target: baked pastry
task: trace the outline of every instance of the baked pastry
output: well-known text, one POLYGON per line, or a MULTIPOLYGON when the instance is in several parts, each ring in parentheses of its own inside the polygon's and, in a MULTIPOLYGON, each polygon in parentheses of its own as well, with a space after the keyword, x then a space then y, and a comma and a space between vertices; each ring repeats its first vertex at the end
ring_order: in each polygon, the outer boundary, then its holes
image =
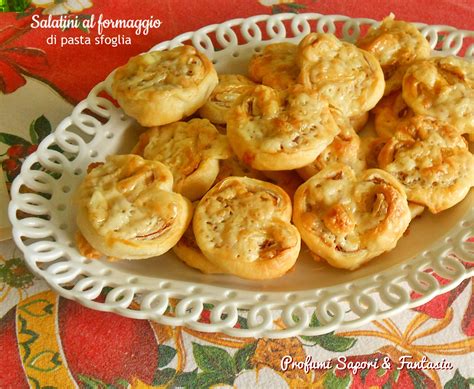
POLYGON ((227 124, 227 116, 230 109, 240 96, 253 88, 256 84, 245 76, 238 74, 223 74, 219 76, 219 83, 203 106, 199 110, 200 116, 209 120, 215 124, 227 124))
POLYGON ((218 82, 218 77, 212 63, 204 54, 197 51, 194 47, 185 45, 168 50, 148 52, 131 58, 126 65, 119 67, 113 76, 112 89, 113 96, 128 115, 134 118, 143 126, 157 126, 174 122, 192 114, 205 103, 218 82))
POLYGON ((474 156, 468 150, 467 143, 457 130, 448 124, 432 118, 420 116, 416 116, 408 120, 400 123, 393 137, 389 139, 380 152, 378 158, 379 166, 397 178, 404 186, 409 200, 425 206, 433 213, 438 213, 455 205, 465 197, 474 183, 474 156))
POLYGON ((331 266, 351 270, 357 269, 361 265, 384 252, 394 248, 408 226, 411 218, 406 196, 402 185, 391 175, 379 169, 369 169, 357 175, 350 167, 340 164, 326 168, 315 175, 299 187, 295 195, 293 220, 308 248, 327 261, 331 266))
POLYGON ((405 102, 400 90, 382 98, 372 111, 374 114, 374 124, 375 130, 380 137, 385 137, 387 138, 393 136, 394 132, 400 121, 411 118, 415 115, 405 102))
POLYGON ((282 170, 284 171, 261 171, 264 176, 263 180, 274 184, 278 186, 284 190, 289 196, 292 200, 297 189, 303 182, 300 176, 294 170, 288 171, 282 170))
POLYGON ((108 257, 124 259, 141 259, 161 255, 173 247, 183 234, 190 222, 192 214, 191 202, 179 194, 172 192, 173 181, 172 174, 166 166, 157 161, 147 161, 136 155, 116 155, 107 157, 105 163, 92 169, 86 176, 77 190, 77 225, 83 236, 93 248, 108 257))
POLYGON ((301 70, 296 82, 318 91, 320 95, 327 99, 330 105, 338 109, 346 116, 355 116, 363 114, 373 108, 383 95, 385 84, 382 70, 378 62, 372 54, 358 48, 350 43, 341 41, 331 34, 311 33, 300 42, 298 50, 298 60, 301 70))
POLYGON ((233 152, 230 158, 219 161, 219 172, 216 178, 215 183, 216 183, 228 177, 234 176, 237 177, 246 177, 253 178, 261 180, 266 180, 266 176, 260 171, 254 169, 248 166, 238 159, 238 158, 233 152))
POLYGON ((419 204, 409 201, 408 202, 409 208, 410 210, 411 220, 415 219, 423 213, 425 209, 425 207, 419 204))
MULTIPOLYGON (((221 269, 208 260, 204 255, 197 244, 196 241, 191 223, 186 230, 181 238, 173 248, 173 250, 177 257, 187 265, 200 271, 207 274, 215 274, 224 273, 221 269)), ((193 203, 194 208, 197 206, 197 202, 193 203)))
POLYGON ((290 222, 292 209, 290 198, 282 189, 275 185, 262 181, 244 177, 229 177, 215 185, 201 200, 196 208, 193 221, 193 230, 199 247, 207 258, 214 264, 226 272, 248 279, 268 279, 280 277, 293 267, 296 261, 300 250, 300 236, 297 230, 290 222))
POLYGON ((415 61, 429 58, 431 53, 431 48, 429 43, 417 28, 412 24, 404 21, 394 20, 394 15, 393 14, 383 19, 380 25, 371 27, 366 35, 357 41, 356 45, 360 48, 365 50, 373 54, 380 64, 383 70, 386 84, 384 94, 387 95, 393 92, 401 89, 403 77, 409 65, 415 61))
POLYGON ((330 165, 336 163, 342 163, 352 167, 356 170, 361 170, 365 165, 364 161, 359 158, 360 141, 359 137, 353 129, 348 119, 346 119, 337 109, 332 109, 331 111, 340 130, 340 131, 331 144, 325 148, 321 154, 311 163, 301 168, 297 169, 298 174, 305 180, 307 180, 321 170, 330 165))
POLYGON ((167 165, 173 174, 174 182, 173 190, 184 195, 192 201, 201 198, 213 184, 219 172, 219 160, 229 158, 231 154, 231 150, 225 135, 220 134, 214 126, 206 119, 193 119, 188 122, 177 122, 163 126, 152 128, 141 135, 137 144, 132 152, 142 156, 146 159, 159 161, 167 165))
POLYGON ((363 112, 363 113, 353 116, 349 117, 349 120, 350 124, 356 133, 358 133, 363 130, 368 121, 369 117, 369 112, 363 112))
POLYGON ((228 117, 227 134, 230 143, 236 155, 246 164, 258 170, 290 170, 304 166, 313 161, 332 141, 339 130, 332 116, 326 101, 314 90, 305 90, 302 86, 297 86, 283 91, 260 85, 256 87, 253 91, 243 96, 230 112, 228 117))
POLYGON ((474 135, 474 63, 460 58, 451 56, 452 57, 438 57, 418 62, 409 67, 403 79, 403 98, 411 109, 418 114, 431 116, 448 123, 455 127, 459 133, 474 135))
POLYGON ((367 136, 362 136, 364 137, 360 137, 361 147, 361 155, 365 163, 366 168, 379 168, 378 160, 378 156, 381 150, 387 142, 388 138, 367 136))
POLYGON ((296 59, 298 46, 294 44, 286 42, 270 44, 264 48, 262 52, 256 54, 251 58, 248 69, 249 76, 253 81, 278 89, 285 89, 297 83, 296 81, 299 71, 296 59))

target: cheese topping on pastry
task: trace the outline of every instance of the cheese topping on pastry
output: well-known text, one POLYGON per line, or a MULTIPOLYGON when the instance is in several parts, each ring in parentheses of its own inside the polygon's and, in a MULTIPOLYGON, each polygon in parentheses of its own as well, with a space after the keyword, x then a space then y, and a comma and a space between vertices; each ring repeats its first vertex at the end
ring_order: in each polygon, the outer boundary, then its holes
POLYGON ((358 40, 357 46, 373 54, 380 64, 384 73, 386 83, 384 95, 387 95, 397 90, 401 89, 403 77, 409 65, 417 60, 429 58, 431 52, 431 48, 428 42, 414 25, 403 21, 398 21, 394 20, 394 16, 390 15, 384 19, 378 27, 371 27, 366 36, 358 40))
POLYGON ((78 206, 77 224, 85 239, 97 250, 107 256, 128 259, 139 259, 159 255, 169 250, 180 238, 190 221, 191 203, 180 195, 172 192, 172 176, 169 170, 160 162, 144 160, 136 155, 108 156, 104 164, 96 167, 85 177, 77 192, 78 206))
POLYGON ((258 86, 251 92, 243 96, 239 103, 232 109, 228 117, 227 134, 232 147, 239 158, 245 163, 258 170, 290 170, 304 166, 313 161, 332 141, 339 130, 332 116, 327 103, 316 91, 307 90, 300 86, 283 91, 264 86, 258 86))
POLYGON ((262 53, 256 54, 251 58, 248 69, 250 78, 259 83, 278 89, 285 89, 297 83, 296 80, 299 73, 299 68, 296 60, 298 47, 297 45, 290 43, 284 42, 271 44, 265 47, 262 53))
POLYGON ((453 206, 464 198, 474 184, 474 157, 469 151, 465 140, 452 126, 432 118, 416 116, 408 121, 400 123, 393 137, 389 139, 379 154, 378 159, 380 167, 395 176, 405 187, 409 201, 427 206, 432 213, 437 213, 453 206))
POLYGON ((406 196, 402 185, 388 173, 378 169, 367 170, 357 176, 350 167, 343 165, 332 165, 318 173, 300 186, 295 195, 293 220, 308 247, 334 267, 354 270, 364 263, 386 251, 393 249, 408 226, 411 218, 406 196))
POLYGON ((374 124, 377 134, 381 137, 391 137, 394 133, 400 121, 407 119, 409 119, 415 115, 405 102, 401 92, 394 92, 380 100, 376 106, 372 111, 374 114, 374 124))
POLYGON ((155 51, 132 57, 127 64, 117 69, 113 78, 112 89, 113 95, 127 114, 135 118, 142 126, 154 126, 166 124, 179 120, 195 112, 199 107, 203 105, 218 82, 218 76, 212 64, 206 56, 190 46, 180 46, 170 50, 155 51))
POLYGON ((418 114, 431 116, 448 123, 455 127, 459 133, 474 134, 474 63, 458 58, 460 57, 438 57, 418 62, 409 67, 403 79, 403 98, 413 111, 418 114))
POLYGON ((216 124, 223 124, 227 123, 227 116, 229 111, 238 99, 239 97, 252 89, 257 85, 245 76, 238 74, 223 74, 219 76, 219 83, 212 93, 207 101, 199 110, 200 116, 207 119, 216 124))
POLYGON ((337 108, 346 116, 359 115, 373 108, 383 95, 385 84, 382 70, 378 62, 372 54, 358 48, 352 44, 341 41, 331 34, 310 33, 300 42, 298 52, 298 59, 301 71, 298 77, 297 81, 305 86, 316 90, 329 101, 330 105, 337 108))
POLYGON ((298 174, 304 179, 308 179, 321 170, 330 165, 336 163, 343 163, 357 170, 359 170, 363 168, 365 164, 359 157, 360 141, 359 137, 353 129, 348 119, 346 119, 337 109, 332 109, 331 111, 340 130, 339 134, 334 139, 332 143, 324 149, 322 153, 311 163, 297 170, 298 174))
POLYGON ((165 126, 153 128, 142 134, 137 145, 133 151, 146 159, 159 161, 163 163, 171 170, 174 180, 174 191, 182 194, 192 200, 199 199, 211 187, 217 176, 219 169, 219 160, 229 158, 231 154, 231 150, 225 135, 220 134, 214 126, 206 119, 193 119, 188 122, 177 122, 165 126))
POLYGON ((215 185, 201 200, 196 209, 193 222, 193 228, 198 245, 206 257, 213 263, 227 272, 249 279, 262 279, 273 278, 281 276, 293 266, 298 256, 300 248, 300 237, 298 231, 290 222, 292 209, 290 200, 287 194, 279 187, 269 183, 245 177, 230 177, 215 185))

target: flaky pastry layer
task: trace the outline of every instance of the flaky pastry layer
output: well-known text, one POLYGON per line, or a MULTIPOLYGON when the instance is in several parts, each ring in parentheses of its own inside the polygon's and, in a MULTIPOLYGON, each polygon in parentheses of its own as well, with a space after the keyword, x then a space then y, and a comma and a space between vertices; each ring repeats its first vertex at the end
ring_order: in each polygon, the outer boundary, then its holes
POLYGON ((332 141, 339 130, 330 112, 328 104, 316 91, 297 86, 284 91, 278 90, 265 86, 258 86, 251 92, 243 96, 239 103, 234 106, 229 115, 227 130, 229 141, 236 155, 246 164, 258 170, 289 170, 305 166, 314 160, 332 141))
POLYGON ((360 141, 359 137, 352 127, 348 119, 344 118, 338 110, 332 109, 331 111, 340 130, 331 144, 327 146, 317 158, 311 163, 301 168, 297 169, 298 174, 304 179, 308 179, 326 167, 332 164, 342 163, 347 165, 356 170, 360 170, 365 167, 365 162, 361 159, 359 154, 360 150, 360 141))
POLYGON ((122 259, 141 259, 160 255, 167 251, 178 241, 190 222, 192 213, 190 201, 179 194, 172 192, 173 179, 170 170, 158 161, 147 161, 135 155, 108 156, 105 163, 92 169, 83 180, 76 193, 77 211, 77 224, 81 233, 94 249, 107 256, 122 259))
POLYGON ((218 76, 210 60, 204 55, 191 46, 184 45, 168 50, 148 52, 131 58, 126 65, 119 67, 114 73, 112 85, 112 94, 126 113, 137 120, 143 126, 150 127, 171 123, 191 114, 203 105, 218 82, 218 76))
POLYGON ((400 123, 393 137, 389 139, 378 155, 379 166, 394 176, 404 185, 409 200, 427 207, 432 213, 437 213, 453 206, 462 200, 474 184, 474 157, 469 151, 466 142, 462 136, 458 134, 456 129, 446 123, 428 117, 416 116, 408 120, 400 123))
POLYGON ((474 63, 460 58, 451 56, 452 57, 438 57, 418 62, 410 66, 403 79, 403 98, 411 109, 418 114, 430 116, 446 122, 455 127, 460 134, 466 133, 474 136, 474 63))
POLYGON ((382 20, 381 24, 376 27, 372 27, 365 36, 357 41, 357 46, 373 54, 380 64, 384 73, 386 83, 384 95, 387 95, 393 92, 401 89, 403 77, 409 65, 418 60, 429 58, 431 51, 430 44, 413 24, 407 22, 395 20, 393 14, 382 20))
POLYGON ((401 120, 409 119, 415 115, 415 114, 405 102, 402 95, 401 91, 395 92, 381 99, 372 111, 374 114, 374 124, 375 130, 380 137, 390 138, 393 135, 401 120))
POLYGON ((316 90, 329 101, 330 105, 338 109, 346 116, 352 116, 359 115, 372 109, 383 95, 385 85, 384 76, 379 63, 372 54, 358 48, 352 44, 341 41, 331 34, 310 33, 300 42, 298 50, 298 60, 300 67, 300 73, 296 81, 305 86, 316 90))
POLYGON ((223 74, 219 76, 219 83, 203 106, 199 110, 199 114, 202 118, 206 118, 213 123, 218 124, 226 124, 229 111, 238 99, 241 96, 257 85, 245 76, 238 74, 223 74))
POLYGON ((133 152, 149 160, 154 160, 162 162, 171 170, 174 180, 174 191, 182 194, 193 201, 202 197, 212 185, 218 175, 219 167, 219 160, 229 158, 231 154, 231 150, 225 135, 220 134, 214 126, 206 119, 193 119, 188 122, 177 122, 167 125, 153 128, 142 134, 133 152))
POLYGON ((297 62, 297 45, 286 42, 271 44, 265 47, 261 53, 257 53, 251 58, 248 69, 249 77, 256 82, 278 89, 285 89, 297 83, 296 80, 299 73, 299 68, 297 62))
POLYGON ((290 224, 292 208, 289 196, 278 186, 265 182, 245 177, 229 177, 215 185, 201 200, 196 208, 193 221, 193 228, 197 244, 205 256, 215 265, 227 272, 247 279, 267 279, 279 277, 288 271, 294 264, 298 256, 300 248, 300 235, 294 226, 290 224))
POLYGON ((301 234, 303 240, 312 251, 335 267, 352 270, 384 252, 394 248, 408 226, 411 218, 407 200, 403 187, 394 177, 379 169, 368 169, 358 175, 349 167, 344 165, 332 165, 318 173, 300 186, 295 195, 293 220, 301 234))

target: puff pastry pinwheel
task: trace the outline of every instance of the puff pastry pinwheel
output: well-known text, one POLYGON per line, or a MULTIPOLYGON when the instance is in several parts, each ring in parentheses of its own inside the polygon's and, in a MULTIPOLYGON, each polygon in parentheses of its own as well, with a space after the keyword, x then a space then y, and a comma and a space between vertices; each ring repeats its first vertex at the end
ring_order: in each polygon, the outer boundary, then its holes
POLYGON ((316 91, 297 86, 284 91, 265 86, 257 86, 253 91, 243 96, 230 112, 228 117, 227 134, 230 143, 234 151, 243 162, 258 170, 292 170, 306 165, 313 161, 333 140, 339 130, 331 114, 328 104, 316 91))
POLYGON ((415 114, 407 105, 404 100, 401 92, 395 92, 382 98, 372 111, 374 114, 374 124, 375 130, 379 136, 388 138, 392 136, 400 121, 412 118, 415 114))
POLYGON ((404 185, 409 200, 425 206, 433 213, 438 213, 455 205, 465 197, 474 183, 474 155, 469 152, 467 143, 454 127, 435 119, 421 116, 415 116, 409 120, 400 123, 393 137, 389 139, 380 152, 378 158, 379 166, 394 176, 404 185))
MULTIPOLYGON (((181 238, 173 248, 173 250, 177 257, 187 265, 204 273, 209 274, 215 274, 224 273, 221 269, 208 260, 203 254, 196 242, 191 222, 181 238)), ((192 206, 196 207, 197 203, 196 201, 192 206)))
POLYGON ((331 111, 340 130, 340 131, 331 144, 325 148, 321 154, 311 163, 301 168, 297 169, 298 174, 304 179, 308 179, 318 172, 331 164, 338 163, 343 163, 357 170, 363 169, 365 163, 359 158, 360 141, 359 137, 352 127, 348 119, 346 119, 337 109, 332 109, 331 111))
POLYGON ((219 76, 219 83, 203 106, 199 109, 199 113, 202 118, 205 118, 216 124, 227 124, 227 116, 230 109, 238 99, 242 95, 255 87, 257 85, 245 76, 238 74, 223 74, 219 76))
POLYGON ((323 258, 333 267, 354 270, 364 263, 386 251, 393 249, 410 223, 411 217, 405 192, 401 184, 391 175, 379 169, 368 169, 358 175, 349 167, 341 164, 330 166, 319 172, 299 187, 295 195, 293 220, 301 234, 303 240, 312 252, 323 258))
POLYGON ((146 159, 160 161, 170 168, 174 178, 174 191, 182 194, 193 201, 202 197, 207 190, 211 187, 219 172, 219 160, 229 158, 231 154, 231 150, 225 135, 220 134, 214 126, 206 119, 193 119, 188 122, 177 122, 164 126, 152 128, 141 135, 138 143, 132 152, 142 156, 146 159))
POLYGON ((297 52, 298 46, 291 43, 283 42, 271 44, 265 47, 261 53, 257 53, 251 58, 248 69, 249 77, 256 82, 278 89, 285 89, 295 84, 299 72, 299 68, 297 62, 297 52))
POLYGON ((379 62, 384 73, 386 83, 385 88, 385 96, 395 91, 401 89, 403 76, 409 65, 418 60, 430 58, 431 48, 429 43, 414 25, 403 21, 394 20, 394 15, 393 14, 383 19, 380 25, 371 27, 366 35, 357 41, 356 45, 360 48, 372 53, 379 62))
POLYGON ((105 256, 122 259, 142 259, 160 255, 172 248, 183 234, 190 222, 192 214, 192 206, 189 200, 172 191, 173 181, 171 173, 167 167, 158 161, 147 161, 136 155, 116 155, 107 157, 105 163, 92 169, 83 180, 76 193, 78 207, 77 214, 77 224, 80 231, 90 245, 105 256))
POLYGON ((292 210, 291 202, 287 194, 278 186, 262 181, 244 177, 229 177, 215 185, 200 201, 195 211, 193 222, 193 228, 197 243, 205 256, 214 264, 226 272, 248 279, 268 279, 280 277, 294 266, 300 250, 300 236, 297 230, 290 222, 292 210))
POLYGON ((218 82, 218 77, 212 63, 208 58, 193 47, 184 45, 170 50, 154 51, 132 57, 127 64, 117 69, 113 76, 112 89, 113 96, 128 115, 134 118, 143 126, 149 127, 167 124, 180 120, 184 117, 192 114, 205 103, 218 82))
POLYGON ((341 41, 331 34, 310 33, 300 42, 298 50, 298 60, 300 67, 300 73, 297 79, 298 83, 316 90, 329 101, 330 105, 338 109, 346 116, 356 116, 366 112, 373 108, 383 95, 385 85, 384 76, 379 63, 372 54, 358 48, 350 43, 341 41))
POLYGON ((411 109, 418 114, 431 116, 448 123, 455 127, 459 133, 474 135, 474 63, 460 58, 451 56, 452 57, 439 57, 417 62, 409 67, 403 79, 403 98, 411 109))

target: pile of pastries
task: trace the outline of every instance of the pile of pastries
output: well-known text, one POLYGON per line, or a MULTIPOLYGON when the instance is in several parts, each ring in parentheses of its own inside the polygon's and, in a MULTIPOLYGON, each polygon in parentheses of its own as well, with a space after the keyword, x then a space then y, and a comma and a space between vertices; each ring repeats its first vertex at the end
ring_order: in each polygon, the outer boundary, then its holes
POLYGON ((115 72, 112 85, 113 96, 125 112, 146 128, 129 155, 110 155, 105 162, 92 164, 77 192, 77 247, 88 258, 140 259, 158 256, 172 249, 184 263, 205 273, 226 273, 249 279, 269 279, 282 276, 296 264, 303 240, 316 260, 323 260, 337 268, 352 270, 396 246, 412 220, 427 208, 429 212, 439 213, 462 201, 474 184, 474 155, 469 151, 468 140, 474 138, 474 64, 458 57, 432 57, 429 43, 413 25, 394 19, 391 14, 354 44, 339 40, 333 34, 309 33, 299 44, 275 43, 265 47, 251 58, 247 74, 217 74, 211 61, 190 45, 151 52, 132 58, 115 72), (369 117, 373 116, 376 136, 358 136, 369 117))

